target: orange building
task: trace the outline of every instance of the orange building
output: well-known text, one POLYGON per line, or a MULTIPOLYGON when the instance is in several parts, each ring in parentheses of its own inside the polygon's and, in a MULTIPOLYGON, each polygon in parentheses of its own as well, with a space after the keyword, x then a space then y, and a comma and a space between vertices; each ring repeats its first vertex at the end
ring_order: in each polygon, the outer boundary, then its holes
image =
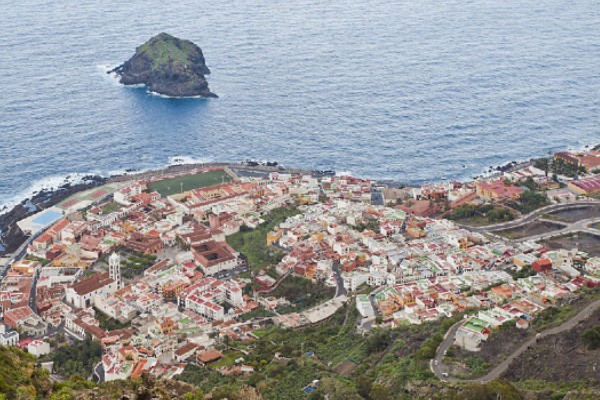
POLYGON ((282 236, 283 232, 279 230, 275 230, 270 232, 267 234, 267 245, 269 246, 278 241, 282 236))
POLYGON ((164 301, 173 301, 177 299, 179 295, 187 286, 186 282, 182 281, 169 281, 162 286, 162 294, 164 301))
POLYGON ((477 195, 490 199, 515 199, 521 196, 523 190, 515 186, 508 185, 501 179, 488 182, 484 181, 476 182, 476 191, 477 195))

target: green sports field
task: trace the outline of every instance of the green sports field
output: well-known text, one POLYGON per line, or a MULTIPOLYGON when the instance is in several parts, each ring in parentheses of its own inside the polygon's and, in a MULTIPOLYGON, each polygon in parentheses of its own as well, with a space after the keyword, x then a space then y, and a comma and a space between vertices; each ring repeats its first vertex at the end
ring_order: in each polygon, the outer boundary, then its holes
POLYGON ((179 193, 181 193, 181 190, 186 191, 198 188, 219 184, 223 182, 227 182, 231 180, 230 176, 222 170, 212 171, 199 174, 187 175, 185 176, 148 183, 148 189, 157 191, 164 197, 179 193))

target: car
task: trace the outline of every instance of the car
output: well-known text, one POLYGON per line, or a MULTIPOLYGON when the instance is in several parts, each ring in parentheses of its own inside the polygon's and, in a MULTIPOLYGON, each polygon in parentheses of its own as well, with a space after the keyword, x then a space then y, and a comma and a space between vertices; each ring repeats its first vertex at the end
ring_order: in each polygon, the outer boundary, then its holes
POLYGON ((438 366, 438 360, 436 360, 438 359, 434 360, 434 365, 437 366, 438 366))
POLYGON ((449 376, 447 372, 443 372, 442 375, 444 377, 448 377, 449 376))

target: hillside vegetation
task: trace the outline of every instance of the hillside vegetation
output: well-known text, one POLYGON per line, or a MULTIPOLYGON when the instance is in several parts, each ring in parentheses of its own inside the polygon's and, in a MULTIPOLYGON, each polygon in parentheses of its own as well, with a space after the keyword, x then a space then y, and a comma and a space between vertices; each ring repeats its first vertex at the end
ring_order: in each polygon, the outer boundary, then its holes
POLYGON ((40 368, 36 367, 34 357, 22 351, 17 348, 0 346, 0 400, 25 399, 44 398, 48 396, 52 388, 49 378, 49 372, 40 368))

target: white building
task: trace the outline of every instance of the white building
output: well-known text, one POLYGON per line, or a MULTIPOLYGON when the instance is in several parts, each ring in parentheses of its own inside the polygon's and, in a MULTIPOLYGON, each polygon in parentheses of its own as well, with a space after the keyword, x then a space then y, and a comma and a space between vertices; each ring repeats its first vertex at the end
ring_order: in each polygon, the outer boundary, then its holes
POLYGON ((225 301, 235 307, 242 306, 244 305, 243 294, 241 287, 233 281, 229 281, 220 286, 225 289, 225 301))
POLYGON ((218 304, 211 301, 205 300, 195 295, 187 296, 185 300, 186 309, 190 309, 198 314, 211 320, 224 320, 224 308, 218 304))
POLYGON ((114 201, 118 204, 122 205, 127 206, 131 204, 131 198, 137 195, 141 194, 144 188, 139 182, 136 182, 131 185, 120 190, 114 193, 114 201))
POLYGON ((594 257, 589 259, 588 259, 585 266, 586 271, 594 275, 600 275, 600 257, 594 257))
POLYGON ((82 279, 66 289, 66 301, 74 306, 78 308, 89 308, 95 304, 95 295, 110 294, 117 290, 117 283, 113 278, 109 277, 108 273, 97 273, 82 279))
POLYGON ((343 274, 343 285, 346 290, 350 291, 354 291, 361 285, 367 282, 369 274, 354 271, 348 274, 343 274))
POLYGON ((372 305, 367 295, 361 294, 356 297, 356 308, 363 318, 370 318, 375 316, 375 313, 372 305))
POLYGON ((38 339, 39 340, 34 340, 27 345, 28 352, 37 358, 43 355, 49 354, 51 350, 50 345, 49 343, 38 339))
POLYGON ((1 330, 0 337, 0 345, 5 346, 16 346, 18 341, 19 341, 19 333, 15 331, 6 332, 6 326, 2 324, 0 324, 0 332, 1 330))
POLYGON ((122 287, 121 262, 120 255, 115 252, 110 255, 109 260, 109 277, 115 280, 117 285, 117 289, 123 288, 122 287))

